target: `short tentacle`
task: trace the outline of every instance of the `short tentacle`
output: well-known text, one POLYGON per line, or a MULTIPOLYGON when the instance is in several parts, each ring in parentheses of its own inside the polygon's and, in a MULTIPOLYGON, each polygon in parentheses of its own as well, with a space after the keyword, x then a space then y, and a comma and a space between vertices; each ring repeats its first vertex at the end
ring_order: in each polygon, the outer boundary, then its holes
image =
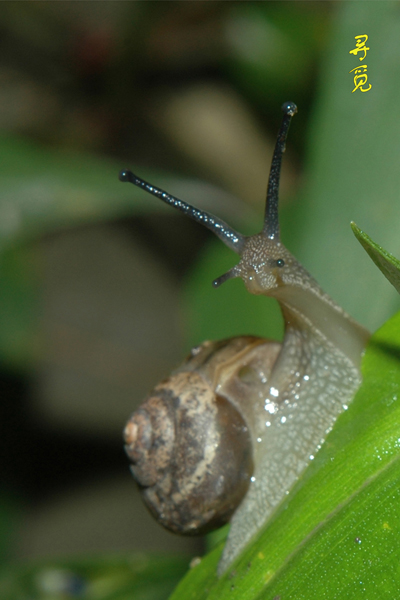
POLYGON ((215 279, 212 283, 213 287, 217 288, 224 283, 230 279, 232 279, 239 276, 239 275, 235 266, 232 269, 215 279))

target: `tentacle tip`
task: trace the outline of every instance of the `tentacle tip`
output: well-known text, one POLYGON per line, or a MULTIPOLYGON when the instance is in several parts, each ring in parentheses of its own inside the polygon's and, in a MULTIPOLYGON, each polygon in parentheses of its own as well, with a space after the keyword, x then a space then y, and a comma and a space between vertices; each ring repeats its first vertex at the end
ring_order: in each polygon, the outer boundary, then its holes
POLYGON ((119 181, 124 182, 128 182, 131 180, 132 172, 126 169, 124 169, 119 172, 119 181))
POLYGON ((296 104, 292 102, 286 102, 281 106, 282 110, 284 113, 293 117, 298 111, 296 104))
POLYGON ((213 279, 212 286, 215 288, 221 287, 220 286, 223 282, 222 280, 221 282, 221 277, 218 278, 214 280, 213 279))

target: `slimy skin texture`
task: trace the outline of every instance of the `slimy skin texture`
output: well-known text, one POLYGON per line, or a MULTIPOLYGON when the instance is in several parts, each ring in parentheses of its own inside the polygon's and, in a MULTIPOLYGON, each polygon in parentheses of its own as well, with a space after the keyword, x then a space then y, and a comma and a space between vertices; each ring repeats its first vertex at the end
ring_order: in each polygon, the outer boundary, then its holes
POLYGON ((233 270, 237 276, 242 277, 248 290, 252 293, 275 297, 280 304, 285 324, 284 340, 269 377, 252 390, 247 399, 252 404, 255 418, 252 433, 255 466, 248 492, 232 518, 230 531, 218 569, 219 574, 223 573, 265 523, 272 512, 284 498, 319 449, 338 416, 350 402, 361 381, 360 366, 361 356, 369 337, 368 332, 354 321, 324 293, 315 281, 280 242, 275 242, 260 234, 247 240, 240 263, 233 270))

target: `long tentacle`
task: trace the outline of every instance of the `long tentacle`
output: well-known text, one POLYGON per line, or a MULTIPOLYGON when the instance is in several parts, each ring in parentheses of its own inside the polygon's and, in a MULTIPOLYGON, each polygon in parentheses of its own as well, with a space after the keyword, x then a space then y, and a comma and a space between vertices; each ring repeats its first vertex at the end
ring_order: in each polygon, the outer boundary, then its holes
POLYGON ((237 232, 222 220, 207 212, 200 210, 145 181, 134 174, 129 170, 122 170, 119 175, 119 179, 124 182, 128 181, 160 199, 164 202, 179 210, 197 222, 202 224, 209 229, 216 235, 231 249, 240 255, 243 249, 245 240, 245 236, 237 232))
POLYGON ((278 135, 274 151, 269 177, 263 232, 266 236, 272 240, 279 241, 280 237, 280 233, 278 213, 279 193, 279 185, 283 152, 285 151, 285 147, 289 126, 293 115, 297 113, 297 106, 291 102, 287 102, 282 105, 284 115, 278 135))

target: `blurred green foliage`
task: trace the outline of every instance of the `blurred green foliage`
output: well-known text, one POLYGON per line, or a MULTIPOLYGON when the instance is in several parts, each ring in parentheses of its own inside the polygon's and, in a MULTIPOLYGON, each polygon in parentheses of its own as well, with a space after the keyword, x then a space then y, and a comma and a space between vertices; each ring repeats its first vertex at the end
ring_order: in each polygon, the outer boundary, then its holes
POLYGON ((128 600, 133 598, 137 600, 166 600, 179 579, 187 569, 187 559, 172 557, 128 556, 121 557, 115 555, 93 559, 85 558, 58 562, 57 565, 43 562, 24 568, 8 568, 0 572, 0 592, 2 600, 23 600, 27 599, 54 600, 65 600, 69 598, 90 598, 94 600, 128 600))

